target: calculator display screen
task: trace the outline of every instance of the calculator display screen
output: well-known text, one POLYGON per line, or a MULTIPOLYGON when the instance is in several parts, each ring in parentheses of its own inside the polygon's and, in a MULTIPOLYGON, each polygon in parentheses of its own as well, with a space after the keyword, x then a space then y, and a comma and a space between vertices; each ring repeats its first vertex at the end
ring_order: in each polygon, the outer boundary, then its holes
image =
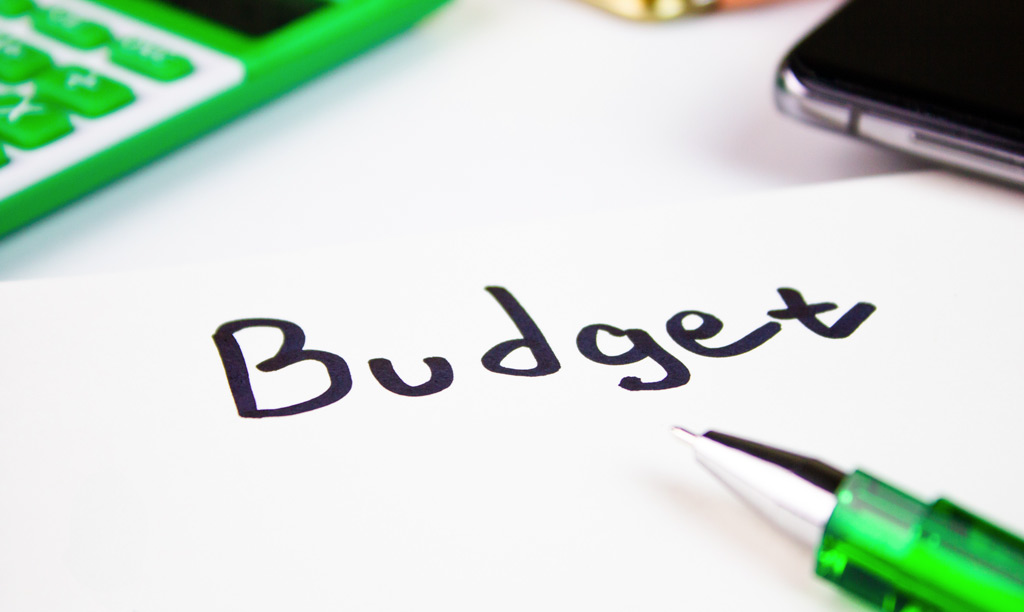
POLYGON ((163 0, 163 2, 188 11, 245 35, 257 37, 268 34, 314 11, 330 4, 327 0, 163 0))

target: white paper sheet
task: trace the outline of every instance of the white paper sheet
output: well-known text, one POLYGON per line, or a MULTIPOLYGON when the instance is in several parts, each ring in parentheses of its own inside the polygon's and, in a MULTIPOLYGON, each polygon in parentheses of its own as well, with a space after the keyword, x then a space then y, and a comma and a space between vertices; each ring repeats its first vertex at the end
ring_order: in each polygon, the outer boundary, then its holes
MULTIPOLYGON (((95 611, 266 610, 855 610, 861 608, 813 576, 811 554, 772 530, 699 467, 667 427, 712 428, 811 454, 845 469, 862 467, 929 500, 942 494, 1016 531, 1024 530, 1022 381, 1024 369, 1024 197, 1018 192, 936 173, 877 179, 786 191, 635 217, 626 202, 618 216, 554 223, 544 218, 470 235, 424 236, 418 243, 373 243, 204 269, 0 285, 0 610, 95 611), (335 402, 297 415, 240 417, 213 334, 225 323, 248 319, 280 319, 302 327, 306 350, 327 351, 345 360, 352 388, 335 402), (598 364, 578 351, 577 334, 594 323, 647 333, 679 377, 678 361, 690 375, 685 386, 632 392, 618 386, 628 376, 650 385, 667 375, 653 360, 618 366, 598 364), (494 295, 512 296, 545 339, 560 369, 533 377, 494 373, 480 361, 493 346, 523 337, 494 295), (721 348, 774 321, 779 333, 743 355, 717 358, 695 355, 672 339, 665 323, 684 310, 713 314, 725 327, 702 345, 721 348), (817 318, 827 327, 860 302, 876 307, 847 338, 824 338, 798 320, 768 316, 787 308, 778 289, 793 288, 810 304, 836 304, 817 318), (367 362, 387 358, 406 385, 428 380, 427 357, 442 357, 452 369, 452 385, 433 394, 409 398, 382 387, 367 362)), ((281 347, 281 331, 264 326, 236 333, 258 411, 307 402, 329 388, 324 364, 308 360, 271 373, 254 369, 281 347)), ((598 347, 607 355, 623 354, 632 343, 599 331, 598 347)), ((522 348, 500 363, 527 370, 537 362, 522 348)))

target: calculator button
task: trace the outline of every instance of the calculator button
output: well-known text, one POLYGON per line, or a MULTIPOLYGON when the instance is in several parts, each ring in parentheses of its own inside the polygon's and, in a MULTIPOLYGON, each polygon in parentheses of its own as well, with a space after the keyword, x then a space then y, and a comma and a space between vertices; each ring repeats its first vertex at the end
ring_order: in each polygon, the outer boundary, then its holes
POLYGON ((72 131, 72 125, 67 115, 61 111, 32 99, 15 94, 0 95, 0 138, 22 149, 32 149, 51 142, 72 131))
POLYGON ((0 0, 0 16, 11 17, 18 16, 28 12, 34 8, 33 2, 30 0, 0 0))
POLYGON ((39 50, 29 46, 6 34, 0 34, 0 81, 12 83, 23 81, 50 66, 51 60, 46 54, 39 50))
POLYGON ((189 60, 166 49, 137 38, 129 38, 115 41, 111 46, 111 62, 161 81, 171 81, 189 74, 194 68, 189 60))
POLYGON ((125 105, 134 100, 134 95, 127 86, 84 68, 76 67, 65 67, 47 71, 35 79, 38 98, 64 106, 76 113, 88 117, 99 117, 125 105))
POLYGON ((108 42, 112 36, 104 26, 84 19, 62 8, 52 7, 32 12, 32 18, 35 28, 41 32, 68 44, 83 49, 90 49, 98 47, 108 42))

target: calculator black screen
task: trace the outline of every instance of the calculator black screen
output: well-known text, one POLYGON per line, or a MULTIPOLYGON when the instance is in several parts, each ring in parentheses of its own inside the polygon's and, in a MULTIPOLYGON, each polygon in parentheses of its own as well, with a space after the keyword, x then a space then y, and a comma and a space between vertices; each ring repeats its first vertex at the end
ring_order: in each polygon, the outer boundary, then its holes
POLYGON ((167 4, 181 8, 243 34, 256 37, 268 34, 330 3, 324 0, 162 0, 167 4))

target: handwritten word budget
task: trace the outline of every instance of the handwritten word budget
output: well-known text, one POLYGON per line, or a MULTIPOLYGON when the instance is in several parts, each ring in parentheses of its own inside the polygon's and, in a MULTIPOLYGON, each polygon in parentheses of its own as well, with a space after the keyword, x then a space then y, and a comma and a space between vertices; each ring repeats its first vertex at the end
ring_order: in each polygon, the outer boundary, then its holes
MULTIPOLYGON (((305 348, 306 336, 300 325, 286 320, 270 318, 251 318, 231 321, 220 326, 213 336, 239 416, 247 418, 294 415, 329 406, 344 398, 353 388, 353 376, 346 360, 338 353, 305 348), (269 408, 258 405, 251 383, 249 365, 234 334, 249 328, 274 328, 282 334, 281 346, 273 356, 257 364, 254 369, 267 374, 303 362, 319 362, 329 378, 329 388, 311 399, 283 407, 269 408)), ((673 315, 666 321, 666 331, 673 341, 688 352, 705 357, 721 358, 738 356, 762 346, 782 330, 781 321, 797 321, 806 329, 823 338, 840 339, 849 337, 877 308, 868 302, 858 302, 829 326, 818 315, 838 309, 837 305, 829 302, 808 303, 800 292, 791 288, 779 288, 778 292, 786 308, 767 311, 769 321, 735 341, 721 346, 708 346, 702 342, 717 337, 725 325, 714 314, 687 309, 673 315)), ((661 379, 646 381, 636 376, 623 376, 618 385, 628 391, 663 390, 677 388, 688 383, 691 375, 686 365, 657 342, 643 329, 623 329, 607 324, 598 323, 585 326, 576 334, 576 347, 583 357, 598 364, 618 366, 635 364, 650 359, 664 371, 661 379), (602 334, 627 339, 631 345, 625 352, 609 355, 600 348, 598 339, 602 334)), ((484 369, 497 374, 524 377, 550 376, 561 370, 561 363, 538 325, 512 293, 504 287, 491 286, 486 288, 519 331, 520 337, 503 341, 490 348, 480 360, 484 369), (534 366, 525 368, 505 365, 507 358, 520 348, 533 354, 534 366)), ((411 385, 403 380, 389 359, 376 357, 368 362, 371 374, 384 389, 400 396, 419 397, 439 393, 453 385, 455 375, 451 363, 445 357, 431 356, 423 359, 431 375, 423 384, 411 385)))

